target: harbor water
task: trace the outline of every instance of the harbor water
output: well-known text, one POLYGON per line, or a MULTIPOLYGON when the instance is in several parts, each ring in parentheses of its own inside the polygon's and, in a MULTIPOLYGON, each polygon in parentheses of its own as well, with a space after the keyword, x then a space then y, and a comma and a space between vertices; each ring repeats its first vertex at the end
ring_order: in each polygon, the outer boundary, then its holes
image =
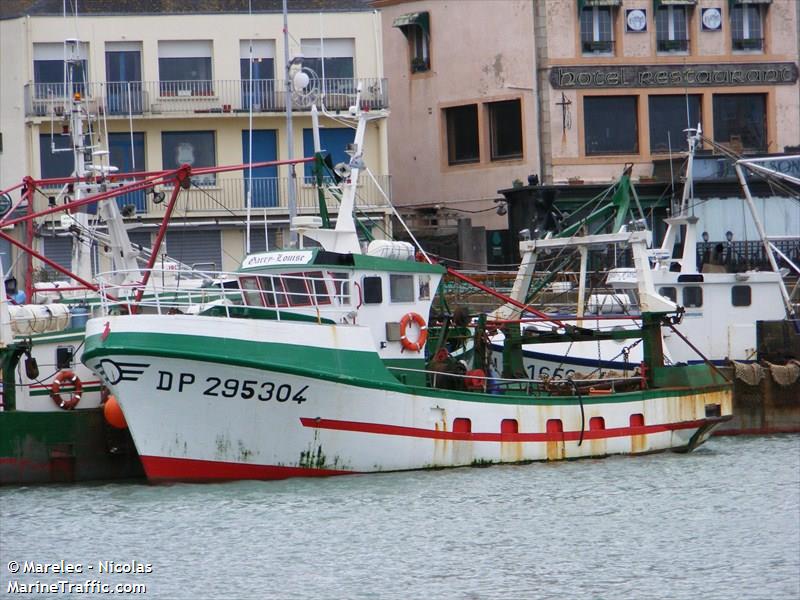
POLYGON ((667 453, 647 456, 331 478, 201 485, 180 484, 156 486, 134 483, 0 488, 0 595, 46 598, 100 598, 99 584, 118 586, 116 597, 183 599, 453 598, 458 599, 717 599, 795 600, 800 597, 800 436, 714 438, 690 455, 667 453), (24 572, 54 562, 57 573, 24 572), (44 585, 62 586, 54 592, 44 585))

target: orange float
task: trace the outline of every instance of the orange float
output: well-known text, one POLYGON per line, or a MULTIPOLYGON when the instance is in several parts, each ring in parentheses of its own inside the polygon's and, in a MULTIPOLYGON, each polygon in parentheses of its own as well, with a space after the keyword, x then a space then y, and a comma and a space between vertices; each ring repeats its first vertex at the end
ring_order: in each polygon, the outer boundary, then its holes
POLYGON ((103 409, 104 417, 108 424, 118 429, 127 429, 127 423, 123 412, 114 395, 109 395, 104 405, 103 409))

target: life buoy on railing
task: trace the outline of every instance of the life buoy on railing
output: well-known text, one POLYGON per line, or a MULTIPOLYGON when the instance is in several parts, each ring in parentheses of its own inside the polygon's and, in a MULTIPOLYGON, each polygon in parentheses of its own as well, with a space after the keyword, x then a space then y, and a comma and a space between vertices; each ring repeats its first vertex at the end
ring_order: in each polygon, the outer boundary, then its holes
POLYGON ((73 371, 69 370, 62 370, 56 376, 51 386, 50 396, 56 405, 65 410, 72 410, 80 402, 83 386, 81 381, 73 371), (71 385, 73 389, 66 401, 61 394, 61 388, 65 385, 71 385))
POLYGON ((411 351, 418 352, 424 347, 428 335, 426 322, 423 317, 418 314, 413 312, 409 312, 401 318, 400 325, 401 343, 404 349, 411 351), (410 322, 412 321, 418 325, 420 333, 416 342, 409 340, 407 336, 407 329, 410 322))

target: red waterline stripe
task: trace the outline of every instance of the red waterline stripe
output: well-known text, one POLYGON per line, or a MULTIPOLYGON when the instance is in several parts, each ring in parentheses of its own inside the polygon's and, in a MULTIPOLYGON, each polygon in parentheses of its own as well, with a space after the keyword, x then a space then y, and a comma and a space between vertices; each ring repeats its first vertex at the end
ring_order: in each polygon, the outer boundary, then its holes
POLYGON ((141 461, 148 479, 153 482, 162 481, 194 481, 198 482, 236 480, 275 480, 296 477, 314 477, 351 474, 351 471, 325 469, 249 464, 191 459, 185 459, 151 456, 140 456, 141 461))
MULTIPOLYGON (((522 433, 455 432, 381 424, 324 419, 300 418, 304 427, 389 435, 444 440, 497 442, 529 442, 578 441, 581 437, 581 431, 522 433)), ((719 421, 716 419, 703 419, 693 421, 665 424, 614 428, 594 430, 584 429, 583 439, 588 440, 651 434, 675 430, 698 428, 705 424, 719 421)))

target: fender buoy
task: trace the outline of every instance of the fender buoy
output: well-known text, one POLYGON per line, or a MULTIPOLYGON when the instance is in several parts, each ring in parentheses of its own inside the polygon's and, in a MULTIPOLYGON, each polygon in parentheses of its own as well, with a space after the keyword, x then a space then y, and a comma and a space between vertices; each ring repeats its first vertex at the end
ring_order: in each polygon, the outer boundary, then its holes
POLYGON ((409 312, 401 318, 400 325, 401 343, 404 349, 411 351, 418 352, 424 347, 427 337, 427 326, 423 317, 418 314, 413 312, 409 312), (420 332, 416 342, 409 340, 407 336, 407 329, 410 322, 412 321, 418 325, 420 332))
POLYGON ((50 396, 56 405, 65 410, 72 410, 81 401, 82 387, 82 381, 70 370, 62 370, 56 376, 51 386, 50 396), (61 388, 65 385, 71 385, 73 389, 67 400, 64 399, 61 394, 61 388))
POLYGON ((107 423, 113 427, 119 429, 127 429, 127 422, 121 408, 114 395, 109 395, 103 407, 104 417, 107 423))

